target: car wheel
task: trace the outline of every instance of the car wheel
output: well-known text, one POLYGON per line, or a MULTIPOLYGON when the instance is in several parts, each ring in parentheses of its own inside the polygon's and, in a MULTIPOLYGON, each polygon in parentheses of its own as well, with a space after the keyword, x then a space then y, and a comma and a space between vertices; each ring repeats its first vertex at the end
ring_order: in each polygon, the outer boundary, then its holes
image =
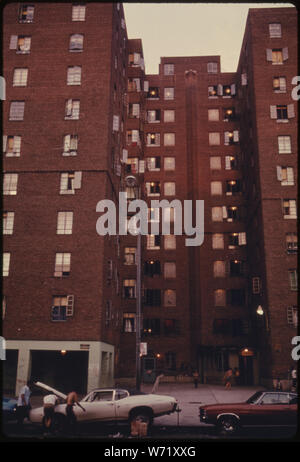
POLYGON ((238 430, 239 426, 237 419, 233 416, 222 416, 224 417, 220 417, 217 424, 219 433, 225 435, 231 435, 235 434, 238 430))
POLYGON ((53 419, 53 431, 56 433, 64 433, 66 429, 66 418, 63 414, 57 413, 55 413, 53 419))

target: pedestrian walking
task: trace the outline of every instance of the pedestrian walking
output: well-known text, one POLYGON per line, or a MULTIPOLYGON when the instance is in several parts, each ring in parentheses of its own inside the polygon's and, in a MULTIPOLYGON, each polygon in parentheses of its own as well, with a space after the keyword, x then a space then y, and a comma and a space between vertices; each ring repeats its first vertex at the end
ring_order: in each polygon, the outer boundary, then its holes
POLYGON ((49 394, 44 397, 43 402, 44 412, 43 425, 46 432, 52 432, 53 430, 54 419, 55 407, 58 403, 58 397, 54 394, 49 394))
POLYGON ((297 370, 295 366, 294 366, 291 372, 292 384, 292 391, 296 391, 297 387, 297 370))
POLYGON ((231 368, 226 371, 224 376, 225 388, 227 389, 231 389, 232 382, 233 378, 233 372, 231 368))
POLYGON ((151 391, 152 394, 155 394, 157 391, 159 384, 161 378, 165 376, 164 375, 163 373, 159 373, 159 374, 156 378, 155 382, 151 391))
POLYGON ((23 386, 20 390, 18 398, 16 412, 18 427, 22 426, 25 418, 29 419, 29 413, 31 408, 30 399, 31 391, 30 387, 34 384, 30 381, 28 381, 26 385, 23 386))
POLYGON ((80 405, 76 391, 72 390, 67 396, 66 415, 67 432, 70 433, 68 434, 75 433, 77 430, 77 421, 73 408, 74 405, 78 405, 85 413, 86 410, 80 405))
POLYGON ((198 388, 199 375, 198 371, 195 370, 192 375, 193 375, 194 387, 197 388, 198 388))

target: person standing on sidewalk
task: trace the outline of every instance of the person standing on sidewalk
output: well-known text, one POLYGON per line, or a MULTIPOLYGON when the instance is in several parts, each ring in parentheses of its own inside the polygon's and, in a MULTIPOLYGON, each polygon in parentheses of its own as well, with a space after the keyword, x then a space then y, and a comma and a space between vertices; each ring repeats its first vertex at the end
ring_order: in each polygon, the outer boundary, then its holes
POLYGON ((31 408, 30 401, 31 390, 30 387, 34 384, 30 381, 28 381, 27 384, 22 387, 19 393, 16 412, 17 414, 17 419, 18 427, 20 428, 23 424, 24 419, 27 418, 29 421, 29 412, 31 408))
POLYGON ((193 377, 194 385, 195 388, 198 388, 199 374, 197 370, 196 369, 193 373, 193 377))
POLYGON ((227 370, 224 376, 225 388, 227 389, 231 389, 232 382, 233 378, 233 372, 231 368, 227 370))

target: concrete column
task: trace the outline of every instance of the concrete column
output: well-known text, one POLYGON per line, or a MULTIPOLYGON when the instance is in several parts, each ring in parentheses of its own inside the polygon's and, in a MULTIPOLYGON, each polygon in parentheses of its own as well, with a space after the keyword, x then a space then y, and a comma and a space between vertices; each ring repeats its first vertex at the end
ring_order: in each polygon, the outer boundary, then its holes
POLYGON ((31 357, 29 348, 25 347, 26 346, 22 346, 19 350, 18 359, 17 371, 16 388, 16 395, 17 397, 19 393, 21 388, 25 385, 30 378, 31 368, 31 357))
POLYGON ((88 373, 87 388, 87 392, 91 391, 92 389, 97 388, 100 386, 101 367, 101 343, 92 346, 89 352, 88 373))

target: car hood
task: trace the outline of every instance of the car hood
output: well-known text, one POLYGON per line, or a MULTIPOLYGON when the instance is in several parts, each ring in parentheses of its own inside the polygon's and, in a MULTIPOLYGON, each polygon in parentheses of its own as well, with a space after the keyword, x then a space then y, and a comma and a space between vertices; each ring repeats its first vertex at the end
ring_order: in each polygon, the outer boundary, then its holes
POLYGON ((53 388, 43 383, 38 381, 39 382, 34 382, 34 385, 38 387, 53 393, 59 397, 65 399, 67 398, 67 395, 63 394, 65 393, 60 392, 53 388))

